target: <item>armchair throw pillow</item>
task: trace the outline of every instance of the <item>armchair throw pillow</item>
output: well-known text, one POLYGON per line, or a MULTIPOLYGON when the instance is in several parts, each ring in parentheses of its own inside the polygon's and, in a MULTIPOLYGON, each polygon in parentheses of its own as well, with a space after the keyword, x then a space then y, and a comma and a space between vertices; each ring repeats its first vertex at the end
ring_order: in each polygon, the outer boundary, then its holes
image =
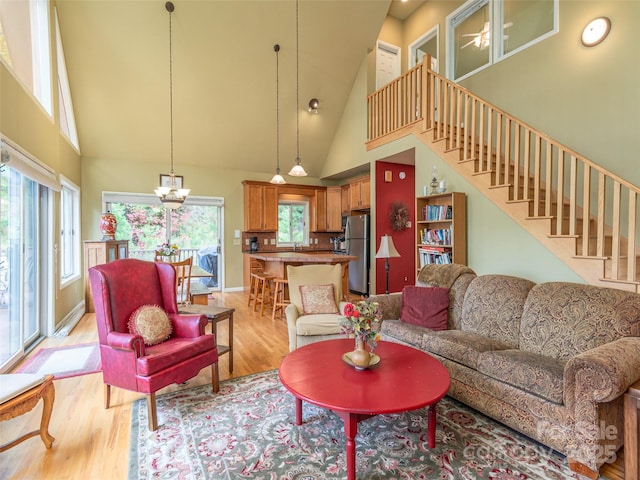
POLYGON ((143 338, 145 345, 150 346, 161 343, 169 338, 172 332, 172 324, 167 314, 161 307, 154 305, 143 305, 136 310, 131 316, 128 324, 130 333, 135 335, 139 335, 143 338))
POLYGON ((447 329, 448 321, 449 293, 447 288, 410 286, 404 286, 402 293, 401 321, 412 324, 421 326, 438 331, 447 329))
POLYGON ((325 285, 303 285, 299 286, 303 310, 304 315, 312 314, 338 314, 339 312, 335 298, 334 285, 332 284, 325 285))

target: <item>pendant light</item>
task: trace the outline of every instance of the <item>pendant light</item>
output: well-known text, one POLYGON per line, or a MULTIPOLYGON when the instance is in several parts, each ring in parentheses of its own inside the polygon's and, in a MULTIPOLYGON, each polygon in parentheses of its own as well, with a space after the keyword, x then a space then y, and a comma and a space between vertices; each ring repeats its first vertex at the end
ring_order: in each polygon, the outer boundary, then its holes
POLYGON ((280 174, 279 159, 279 54, 280 46, 277 44, 274 45, 274 50, 276 54, 276 173, 270 181, 270 183, 275 184, 285 184, 286 182, 280 174))
POLYGON ((297 147, 297 154, 295 164, 288 174, 295 177, 307 176, 307 174, 303 167, 301 166, 299 142, 299 30, 299 23, 298 14, 299 2, 296 0, 296 121, 297 135, 296 139, 297 147))
POLYGON ((175 8, 173 2, 166 2, 165 7, 169 14, 169 67, 170 89, 170 174, 164 183, 161 176, 161 185, 154 191, 161 201, 168 209, 176 209, 181 206, 189 194, 191 190, 182 188, 182 177, 176 177, 173 164, 173 83, 172 60, 172 28, 171 15, 175 8))

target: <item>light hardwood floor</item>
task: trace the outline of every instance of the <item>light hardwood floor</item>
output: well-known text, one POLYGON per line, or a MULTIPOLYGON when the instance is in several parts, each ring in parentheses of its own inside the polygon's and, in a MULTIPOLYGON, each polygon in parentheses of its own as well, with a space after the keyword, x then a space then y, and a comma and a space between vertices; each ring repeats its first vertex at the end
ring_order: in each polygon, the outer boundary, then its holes
MULTIPOLYGON (((101 373, 55 381, 55 402, 49 430, 55 441, 51 450, 46 450, 38 435, 0 454, 0 479, 74 479, 127 479, 128 457, 130 437, 130 417, 132 402, 145 396, 116 388, 112 389, 111 407, 106 411, 103 407, 103 387, 101 373)), ((286 322, 282 318, 272 321, 270 315, 261 316, 246 307, 247 296, 243 293, 216 294, 209 304, 222 305, 235 308, 234 321, 234 372, 230 375, 228 371, 228 355, 221 356, 219 368, 221 380, 277 368, 288 351, 286 322)), ((94 314, 86 314, 67 338, 46 338, 37 348, 43 348, 93 342, 97 340, 94 314)), ((38 428, 42 409, 41 402, 32 412, 0 424, 0 444, 5 443, 27 432, 38 428)), ((210 383, 210 369, 206 369, 185 385, 167 387, 158 393, 210 383)), ((611 479, 623 479, 623 461, 620 456, 616 462, 601 469, 601 475, 611 479)), ((227 339, 227 322, 221 322, 217 328, 221 342, 227 339)))

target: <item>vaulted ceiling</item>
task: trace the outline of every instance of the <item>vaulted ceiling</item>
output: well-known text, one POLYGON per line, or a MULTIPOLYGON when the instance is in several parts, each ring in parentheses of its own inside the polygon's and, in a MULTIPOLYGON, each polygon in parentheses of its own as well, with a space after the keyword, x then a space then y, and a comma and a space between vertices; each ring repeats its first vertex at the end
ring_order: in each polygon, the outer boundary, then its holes
MULTIPOLYGON (((235 168, 249 171, 272 173, 276 162, 276 62, 273 45, 280 44, 280 165, 284 173, 292 166, 296 155, 296 2, 291 0, 174 0, 175 10, 172 17, 174 160, 177 174, 181 165, 218 168, 235 168)), ((154 163, 168 172, 170 144, 169 18, 164 0, 58 0, 57 7, 83 161, 106 159, 154 163)), ((301 0, 299 4, 299 86, 300 152, 303 165, 311 176, 319 176, 358 70, 367 52, 372 49, 391 4, 390 0, 301 0), (312 97, 320 101, 320 112, 317 116, 307 112, 305 108, 312 97)), ((395 15, 402 16, 415 7, 394 2, 395 15)))

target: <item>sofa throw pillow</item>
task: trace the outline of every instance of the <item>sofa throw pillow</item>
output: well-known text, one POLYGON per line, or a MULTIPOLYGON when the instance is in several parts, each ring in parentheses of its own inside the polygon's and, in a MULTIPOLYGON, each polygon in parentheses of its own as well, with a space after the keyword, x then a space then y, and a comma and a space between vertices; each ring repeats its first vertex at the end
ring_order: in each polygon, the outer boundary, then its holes
POLYGON ((333 284, 329 284, 325 285, 303 285, 299 286, 300 293, 303 310, 303 314, 338 314, 339 312, 336 302, 333 284))
POLYGON ((401 321, 408 323, 425 327, 438 331, 447 329, 448 321, 449 293, 447 288, 410 286, 404 286, 402 293, 401 321))
POLYGON ((161 307, 154 305, 144 305, 136 310, 131 316, 128 325, 130 334, 139 335, 143 338, 145 345, 150 346, 158 344, 169 338, 172 332, 172 324, 167 314, 161 307))

